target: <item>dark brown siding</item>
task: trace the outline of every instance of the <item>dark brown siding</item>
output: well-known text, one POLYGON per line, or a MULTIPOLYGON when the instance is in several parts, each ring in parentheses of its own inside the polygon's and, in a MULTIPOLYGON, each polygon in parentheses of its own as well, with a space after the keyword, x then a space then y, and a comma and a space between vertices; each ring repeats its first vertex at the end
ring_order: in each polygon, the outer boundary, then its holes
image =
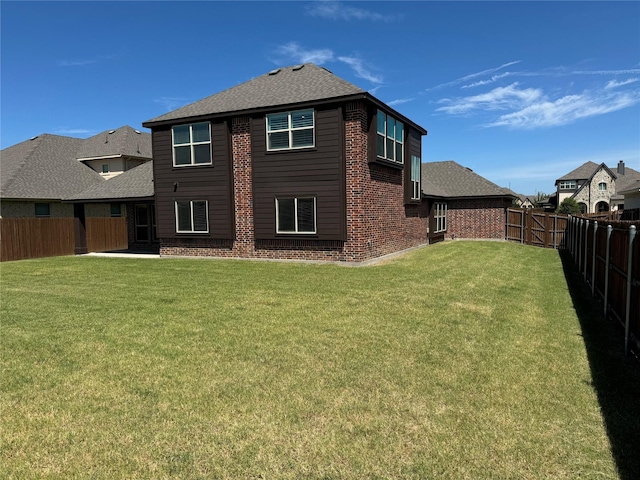
POLYGON ((158 238, 176 238, 189 237, 225 239, 233 238, 234 230, 234 220, 232 210, 231 164, 228 127, 226 121, 211 124, 213 165, 173 167, 171 133, 171 127, 159 127, 152 132, 154 167, 154 183, 156 199, 158 238), (209 204, 209 234, 177 234, 175 226, 175 204, 176 200, 207 200, 209 204))
MULTIPOLYGON (((317 200, 317 235, 310 237, 325 240, 346 240, 345 226, 344 173, 344 146, 341 108, 333 106, 315 110, 315 147, 311 149, 295 150, 280 152, 267 152, 265 117, 252 117, 251 127, 253 170, 254 225, 256 239, 272 239, 292 236, 277 235, 275 224, 275 198, 279 196, 315 196, 317 200)), ((295 238, 310 238, 298 234, 295 238)))

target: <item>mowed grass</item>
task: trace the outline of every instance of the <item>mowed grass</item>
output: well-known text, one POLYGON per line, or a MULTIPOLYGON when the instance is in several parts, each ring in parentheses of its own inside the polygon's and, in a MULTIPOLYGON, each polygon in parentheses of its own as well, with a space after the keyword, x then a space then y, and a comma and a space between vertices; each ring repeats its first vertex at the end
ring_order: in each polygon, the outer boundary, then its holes
POLYGON ((591 375, 580 327, 557 251, 505 243, 460 241, 432 245, 378 265, 358 268, 327 265, 222 260, 77 258, 69 257, 5 263, 1 265, 1 338, 2 359, 0 477, 5 478, 172 478, 351 479, 358 478, 531 479, 618 478, 591 375))

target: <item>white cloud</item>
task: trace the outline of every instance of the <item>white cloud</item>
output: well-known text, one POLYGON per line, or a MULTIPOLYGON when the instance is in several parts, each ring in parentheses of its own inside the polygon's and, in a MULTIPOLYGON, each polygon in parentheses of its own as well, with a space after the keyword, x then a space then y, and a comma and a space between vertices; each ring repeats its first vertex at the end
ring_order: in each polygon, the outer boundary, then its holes
POLYGON ((332 50, 328 49, 306 49, 296 42, 290 42, 276 48, 277 54, 294 59, 298 63, 305 63, 312 62, 321 65, 334 59, 334 54, 332 50))
POLYGON ((183 98, 177 97, 161 97, 153 100, 153 101, 163 106, 166 111, 170 111, 183 106, 187 104, 188 100, 183 98))
POLYGON ((398 105, 410 102, 414 100, 414 98, 406 98, 402 99, 399 99, 388 102, 387 101, 387 105, 392 106, 398 105))
POLYGON ((402 19, 402 14, 382 14, 359 8, 348 6, 341 2, 335 1, 322 1, 315 3, 307 9, 309 14, 313 16, 325 18, 333 20, 361 20, 382 21, 386 22, 402 19))
POLYGON ((60 67, 64 67, 83 66, 85 65, 97 63, 97 60, 59 60, 56 64, 60 67))
POLYGON ((630 78, 630 79, 623 81, 619 82, 615 80, 612 80, 606 83, 605 89, 611 89, 631 84, 637 82, 638 82, 639 78, 630 78))
POLYGON ((452 81, 437 85, 426 90, 427 91, 457 85, 471 80, 483 76, 488 75, 502 69, 512 65, 520 63, 520 61, 512 61, 499 66, 488 69, 461 77, 452 81))
POLYGON ((363 60, 353 57, 339 56, 338 60, 350 66, 354 71, 356 76, 364 79, 376 84, 382 83, 383 81, 382 77, 378 75, 373 74, 364 64, 363 60))
POLYGON ((538 89, 518 89, 518 81, 506 87, 498 87, 486 93, 454 100, 448 99, 442 99, 437 103, 448 104, 435 110, 440 111, 450 114, 464 114, 474 110, 503 110, 521 108, 534 102, 542 97, 542 91, 538 89))
POLYGON ((92 130, 87 129, 75 128, 61 127, 56 130, 55 133, 61 135, 84 135, 88 136, 99 132, 92 130))
POLYGON ((530 129, 564 125, 572 123, 577 120, 605 114, 640 104, 640 92, 616 92, 604 94, 600 92, 586 91, 581 94, 575 95, 568 95, 553 101, 545 99, 530 104, 518 111, 503 115, 496 120, 485 125, 489 127, 497 127, 502 126, 517 129, 530 129))

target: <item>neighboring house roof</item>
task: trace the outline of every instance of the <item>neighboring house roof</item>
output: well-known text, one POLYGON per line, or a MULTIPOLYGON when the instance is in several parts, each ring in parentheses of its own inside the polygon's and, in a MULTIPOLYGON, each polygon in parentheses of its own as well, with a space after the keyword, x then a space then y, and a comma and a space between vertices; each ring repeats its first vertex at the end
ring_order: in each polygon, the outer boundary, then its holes
POLYGON ((78 162, 76 155, 83 143, 82 139, 73 138, 48 134, 43 134, 34 138, 7 148, 0 152, 0 197, 7 199, 37 199, 58 200, 77 193, 93 185, 99 184, 105 181, 99 174, 90 168, 78 162))
POLYGON ((126 156, 146 158, 152 158, 152 151, 151 134, 134 129, 129 126, 123 126, 114 130, 107 130, 85 140, 77 155, 78 160, 93 158, 103 158, 117 156, 126 156))
POLYGON ((630 185, 623 190, 619 190, 618 193, 622 195, 634 194, 635 193, 640 193, 640 179, 637 179, 630 183, 630 185))
POLYGON ((591 178, 593 175, 601 165, 595 163, 590 160, 572 171, 561 177, 556 180, 555 185, 560 181, 569 180, 585 180, 591 178))
MULTIPOLYGON (((366 91, 335 75, 325 68, 311 63, 279 68, 248 81, 142 123, 145 127, 188 118, 247 111, 252 111, 280 106, 300 104, 331 99, 366 98, 381 106, 393 111, 366 91)), ((399 114, 404 121, 411 124, 425 135, 427 131, 399 114)))
POLYGON ((454 161, 443 161, 441 162, 428 162, 422 164, 422 189, 425 196, 445 197, 450 198, 479 197, 513 197, 514 195, 507 189, 499 186, 454 161))
POLYGON ((96 201, 119 200, 150 198, 154 196, 153 171, 153 162, 149 161, 125 172, 111 179, 100 184, 94 185, 81 192, 66 198, 66 200, 75 201, 85 201, 89 202, 96 201))

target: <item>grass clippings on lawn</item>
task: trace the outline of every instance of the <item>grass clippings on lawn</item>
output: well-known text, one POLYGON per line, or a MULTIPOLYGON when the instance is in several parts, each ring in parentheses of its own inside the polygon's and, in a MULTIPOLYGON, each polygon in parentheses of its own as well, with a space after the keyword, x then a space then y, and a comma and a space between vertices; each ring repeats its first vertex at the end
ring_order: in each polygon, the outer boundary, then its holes
POLYGON ((491 242, 449 242, 417 250, 383 265, 355 268, 330 265, 176 259, 51 258, 1 264, 2 422, 0 473, 3 478, 264 478, 268 479, 435 478, 464 479, 501 478, 619 478, 591 377, 580 326, 557 251, 491 242))

